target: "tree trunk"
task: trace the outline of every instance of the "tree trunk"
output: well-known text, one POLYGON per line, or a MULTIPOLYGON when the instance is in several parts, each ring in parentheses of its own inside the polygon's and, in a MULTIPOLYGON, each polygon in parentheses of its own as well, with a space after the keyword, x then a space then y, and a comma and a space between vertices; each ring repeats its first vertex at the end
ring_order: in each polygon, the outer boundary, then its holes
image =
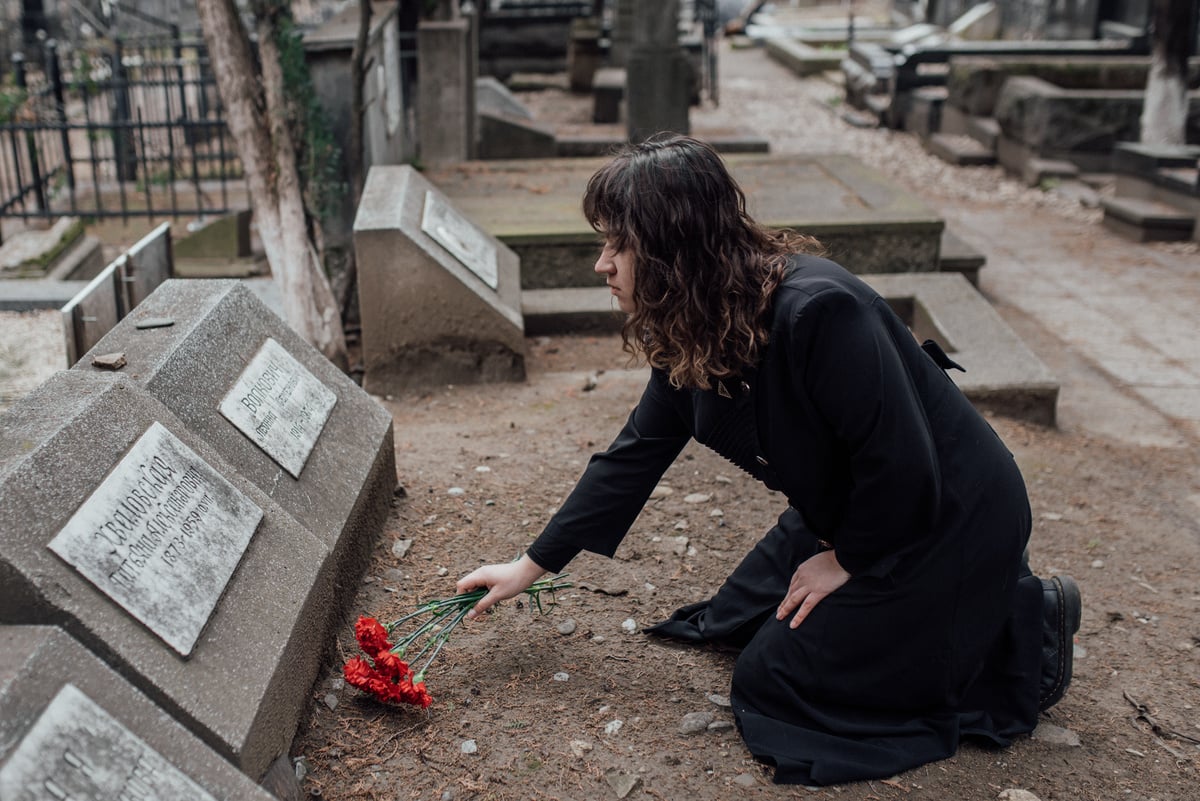
POLYGON ((1188 58, 1190 53, 1190 39, 1194 29, 1193 0, 1154 0, 1150 27, 1151 47, 1151 65, 1147 82, 1141 119, 1141 141, 1146 144, 1185 145, 1188 108, 1187 87, 1188 58))
POLYGON ((255 219, 267 258, 283 299, 285 317, 292 328, 343 370, 348 366, 340 314, 308 230, 294 144, 287 127, 282 72, 270 23, 260 21, 258 29, 261 72, 256 68, 248 37, 232 0, 197 0, 197 8, 228 124, 245 172, 255 219))

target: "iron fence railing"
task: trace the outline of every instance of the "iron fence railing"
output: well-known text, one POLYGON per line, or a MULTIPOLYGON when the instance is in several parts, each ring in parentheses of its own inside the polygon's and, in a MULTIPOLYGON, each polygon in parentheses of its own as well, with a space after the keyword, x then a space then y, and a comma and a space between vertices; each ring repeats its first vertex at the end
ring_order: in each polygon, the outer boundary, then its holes
POLYGON ((35 218, 69 214, 89 217, 200 216, 228 213, 230 189, 243 183, 241 166, 228 133, 202 40, 166 38, 108 42, 95 46, 60 49, 54 40, 47 41, 35 67, 20 55, 14 57, 12 84, 1 88, 5 102, 0 107, 0 216, 35 218))

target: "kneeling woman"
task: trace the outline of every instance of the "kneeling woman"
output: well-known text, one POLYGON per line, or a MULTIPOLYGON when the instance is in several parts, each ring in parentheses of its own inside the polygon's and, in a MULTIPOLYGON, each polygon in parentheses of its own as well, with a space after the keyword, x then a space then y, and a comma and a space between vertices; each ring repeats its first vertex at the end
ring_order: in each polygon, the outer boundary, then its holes
POLYGON ((1069 578, 1042 580, 1032 576, 1023 557, 1032 524, 1025 486, 1012 455, 944 372, 955 366, 933 342, 921 346, 880 296, 837 264, 815 256, 816 241, 792 233, 768 231, 747 216, 743 194, 714 150, 693 138, 674 137, 630 147, 591 177, 584 200, 584 213, 606 242, 596 265, 627 317, 623 331, 626 350, 644 355, 653 370, 641 400, 607 451, 594 456, 570 495, 520 561, 478 568, 458 582, 458 591, 488 587, 475 613, 522 591, 545 572, 560 571, 581 549, 611 556, 662 475, 692 437, 787 497, 789 507, 711 599, 681 609, 650 631, 661 636, 740 647, 730 698, 740 732, 753 755, 776 766, 776 782, 825 784, 887 776, 953 754, 963 736, 978 736, 1002 745, 1033 728, 1039 711, 1060 699, 1070 675, 1071 637, 1079 624, 1079 590, 1069 578))

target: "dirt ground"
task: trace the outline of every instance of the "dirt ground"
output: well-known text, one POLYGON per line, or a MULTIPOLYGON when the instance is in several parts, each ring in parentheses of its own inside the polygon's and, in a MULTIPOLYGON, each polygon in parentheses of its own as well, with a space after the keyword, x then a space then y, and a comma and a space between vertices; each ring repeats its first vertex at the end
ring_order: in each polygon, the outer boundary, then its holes
MULTIPOLYGON (((665 476, 660 496, 650 502, 612 561, 584 553, 568 567, 575 585, 546 616, 511 600, 485 619, 455 632, 427 679, 435 701, 429 710, 385 708, 341 683, 340 663, 357 651, 349 623, 313 694, 311 711, 292 752, 307 771, 305 790, 328 799, 630 799, 822 798, 870 801, 897 799, 996 799, 1007 790, 1027 790, 1043 801, 1195 801, 1200 795, 1200 462, 1193 434, 1179 430, 1180 448, 1137 445, 1071 425, 1049 429, 995 416, 990 420, 1015 454, 1027 480, 1035 521, 1030 563, 1039 575, 1070 574, 1079 581, 1085 601, 1072 686, 1063 701, 1044 715, 1040 731, 1001 751, 967 742, 955 757, 887 779, 822 789, 772 785, 769 770, 753 761, 734 729, 726 699, 734 656, 705 648, 670 645, 622 627, 656 623, 680 605, 708 597, 782 510, 784 502, 719 457, 693 443, 665 476), (686 714, 710 712, 714 726, 694 734, 680 733, 686 714)), ((630 368, 615 336, 530 339, 526 384, 441 388, 382 400, 394 416, 398 472, 403 487, 353 610, 392 620, 421 601, 453 594, 455 579, 482 563, 514 559, 535 536, 567 494, 592 453, 607 446, 639 396, 646 372, 630 368), (395 541, 411 540, 403 558, 393 552, 395 541)), ((957 169, 929 158, 909 135, 848 126, 836 112, 837 86, 820 80, 794 81, 757 55, 744 55, 722 51, 722 104, 695 110, 693 125, 744 125, 769 138, 774 152, 846 150, 945 209, 1026 209, 1031 219, 1059 218, 1066 225, 1095 225, 1098 213, 1075 200, 1023 187, 997 168, 957 169)), ((586 130, 588 100, 549 90, 521 95, 538 119, 586 130)), ((1034 320, 1015 315, 1019 332, 1054 368, 1065 349, 1034 320)))
MULTIPOLYGON (((1016 455, 1029 487, 1036 525, 1030 559, 1037 574, 1067 573, 1079 579, 1085 602, 1071 691, 1042 720, 1078 736, 1077 746, 1027 737, 1002 751, 966 743, 957 756, 889 779, 821 789, 772 785, 769 771, 752 760, 733 727, 731 711, 710 698, 727 695, 734 656, 705 648, 669 645, 621 628, 629 618, 640 626, 661 620, 679 605, 708 597, 783 508, 783 500, 694 442, 662 480, 672 491, 650 502, 612 561, 584 553, 568 567, 575 584, 545 616, 511 600, 485 619, 455 632, 427 679, 435 701, 429 711, 383 707, 339 681, 340 662, 357 651, 349 624, 314 694, 311 715, 292 753, 307 766, 306 789, 329 799, 724 799, 736 792, 766 798, 924 799, 992 799, 1011 787, 1028 790, 1041 799, 1194 801, 1200 764, 1200 588, 1193 503, 1197 466, 1193 450, 1139 448, 995 417, 992 423, 1016 455), (718 726, 695 734, 680 733, 685 714, 711 712, 718 726), (578 625, 566 636, 558 629, 568 618, 578 625), (469 739, 478 751, 463 753, 469 739)), ((453 387, 386 399, 395 421, 398 474, 403 487, 354 608, 392 620, 420 601, 454 594, 454 580, 479 564, 513 558, 535 537, 595 451, 606 446, 636 401, 646 374, 629 368, 615 336, 530 339, 530 377, 524 385, 453 387), (403 559, 393 554, 393 544, 405 538, 414 542, 403 559)))

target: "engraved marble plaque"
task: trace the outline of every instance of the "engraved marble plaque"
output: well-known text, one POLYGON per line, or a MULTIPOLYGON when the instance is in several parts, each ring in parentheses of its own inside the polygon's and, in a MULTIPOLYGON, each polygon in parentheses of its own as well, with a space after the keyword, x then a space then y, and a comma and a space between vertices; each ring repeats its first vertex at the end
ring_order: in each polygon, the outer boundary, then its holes
POLYGON ((263 516, 262 510, 159 422, 152 424, 47 546, 178 652, 187 657, 214 608, 263 516))
POLYGON ((299 476, 337 400, 336 394, 321 382, 274 339, 268 337, 220 404, 219 412, 295 478, 299 476))
POLYGON ((0 797, 6 801, 134 801, 215 801, 213 797, 73 685, 67 683, 44 710, 0 771, 0 797))
POLYGON ((460 262, 481 279, 493 290, 498 289, 498 265, 496 248, 474 225, 434 192, 426 191, 421 229, 444 247, 460 262))

